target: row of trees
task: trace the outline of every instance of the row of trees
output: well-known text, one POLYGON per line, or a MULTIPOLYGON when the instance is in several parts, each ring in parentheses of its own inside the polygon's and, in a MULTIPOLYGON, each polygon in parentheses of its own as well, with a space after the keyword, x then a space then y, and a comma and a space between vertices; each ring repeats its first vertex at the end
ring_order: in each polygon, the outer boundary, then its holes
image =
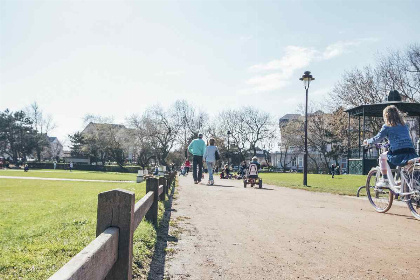
POLYGON ((47 134, 54 125, 50 116, 45 117, 42 111, 39 107, 37 103, 34 103, 24 110, 14 112, 6 109, 6 110, 0 113, 0 154, 10 158, 13 162, 26 161, 26 158, 30 155, 34 155, 39 160, 41 160, 41 155, 49 145, 47 134))
POLYGON ((115 161, 122 166, 127 155, 132 154, 135 159, 136 163, 144 167, 149 165, 151 161, 165 165, 169 162, 182 163, 187 155, 186 151, 189 144, 201 131, 207 138, 214 137, 222 155, 225 159, 229 156, 238 160, 242 160, 251 155, 255 155, 261 144, 275 136, 276 124, 270 114, 251 107, 246 107, 235 110, 227 110, 220 113, 215 119, 211 120, 207 113, 196 109, 184 100, 179 100, 167 109, 157 106, 151 106, 141 115, 133 115, 127 118, 126 125, 119 129, 115 129, 115 125, 105 125, 109 120, 97 117, 92 119, 96 125, 94 132, 90 131, 78 132, 70 136, 72 146, 71 148, 73 155, 81 155, 88 156, 92 159, 100 158, 103 163, 109 160, 115 161), (227 131, 231 132, 230 136, 231 150, 236 153, 228 155, 227 131))

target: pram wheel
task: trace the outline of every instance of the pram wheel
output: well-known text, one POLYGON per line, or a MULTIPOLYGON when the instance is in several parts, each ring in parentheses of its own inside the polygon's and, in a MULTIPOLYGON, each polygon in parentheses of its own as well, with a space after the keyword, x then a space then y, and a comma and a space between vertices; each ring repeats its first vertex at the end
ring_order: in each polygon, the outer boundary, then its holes
POLYGON ((246 180, 242 181, 244 182, 244 187, 245 189, 247 185, 247 181, 246 180))

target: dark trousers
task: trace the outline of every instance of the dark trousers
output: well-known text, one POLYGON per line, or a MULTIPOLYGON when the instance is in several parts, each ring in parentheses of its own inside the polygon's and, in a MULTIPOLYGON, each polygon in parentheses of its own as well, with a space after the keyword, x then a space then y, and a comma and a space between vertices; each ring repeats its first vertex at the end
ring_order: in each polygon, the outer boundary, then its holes
POLYGON ((202 177, 203 161, 203 156, 198 156, 194 155, 193 158, 193 175, 194 181, 201 181, 202 177), (198 167, 198 175, 197 172, 197 165, 198 167))

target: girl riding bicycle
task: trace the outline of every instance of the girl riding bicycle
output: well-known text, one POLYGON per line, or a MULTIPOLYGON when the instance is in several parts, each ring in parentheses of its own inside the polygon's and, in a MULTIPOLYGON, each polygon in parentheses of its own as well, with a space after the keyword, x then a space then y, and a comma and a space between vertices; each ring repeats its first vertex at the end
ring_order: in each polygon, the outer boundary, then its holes
POLYGON ((403 166, 407 164, 409 160, 418 157, 415 151, 410 135, 409 130, 405 123, 404 119, 401 112, 393 105, 391 105, 386 107, 383 111, 384 124, 378 134, 372 138, 364 140, 364 145, 374 144, 379 142, 385 138, 387 138, 390 144, 389 151, 381 154, 380 157, 379 163, 383 176, 383 180, 376 185, 379 187, 389 187, 389 183, 387 173, 387 160, 392 164, 396 166, 403 166))

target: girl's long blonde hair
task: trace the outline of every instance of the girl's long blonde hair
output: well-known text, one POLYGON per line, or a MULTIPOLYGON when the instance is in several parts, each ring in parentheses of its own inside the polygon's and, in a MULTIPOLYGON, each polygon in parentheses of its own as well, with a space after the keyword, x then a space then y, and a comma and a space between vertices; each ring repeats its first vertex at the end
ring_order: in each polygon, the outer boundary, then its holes
POLYGON ((388 106, 383 110, 383 115, 384 121, 387 126, 397 126, 398 124, 405 125, 405 123, 403 115, 398 109, 396 106, 392 105, 388 106))

